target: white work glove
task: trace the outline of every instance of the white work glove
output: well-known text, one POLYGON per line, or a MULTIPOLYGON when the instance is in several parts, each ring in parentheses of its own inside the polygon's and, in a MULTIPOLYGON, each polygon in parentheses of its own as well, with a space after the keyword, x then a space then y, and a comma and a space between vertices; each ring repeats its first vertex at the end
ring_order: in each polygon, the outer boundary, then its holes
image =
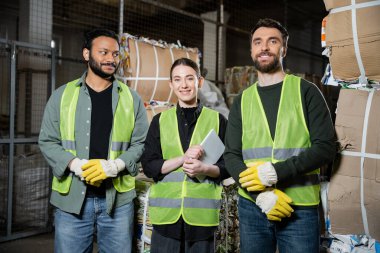
MULTIPOLYGON (((124 161, 118 158, 114 160, 109 159, 108 161, 107 159, 108 165, 110 168, 110 172, 109 177, 115 177, 117 176, 119 172, 123 171, 126 167, 124 161), (112 174, 111 172, 112 170, 112 174)), ((106 173, 107 175, 107 171, 105 171, 106 173)))
POLYGON ((261 191, 265 190, 266 186, 271 186, 277 183, 278 179, 277 178, 277 174, 271 162, 264 162, 258 161, 260 162, 255 162, 247 164, 249 168, 240 173, 239 176, 240 177, 239 181, 242 187, 247 189, 247 191, 261 191))
POLYGON ((83 176, 82 175, 83 171, 81 167, 85 164, 89 162, 88 161, 87 159, 80 159, 76 157, 70 163, 69 167, 70 171, 74 172, 74 174, 83 180, 83 176))
POLYGON ((277 189, 266 191, 261 193, 257 196, 256 201, 257 206, 259 206, 263 213, 266 213, 268 220, 277 221, 281 221, 281 219, 286 217, 290 217, 292 212, 294 211, 290 205, 292 199, 287 195, 283 192, 277 189))
POLYGON ((263 185, 270 186, 271 186, 277 183, 278 180, 276 171, 275 170, 271 162, 265 162, 264 164, 260 165, 257 167, 258 171, 258 174, 259 178, 263 184, 263 185))
POLYGON ((93 159, 89 161, 89 162, 82 166, 83 172, 82 176, 84 177, 87 182, 94 183, 98 181, 101 181, 109 177, 116 177, 120 171, 124 170, 125 168, 125 164, 121 159, 111 160, 97 159, 93 159))

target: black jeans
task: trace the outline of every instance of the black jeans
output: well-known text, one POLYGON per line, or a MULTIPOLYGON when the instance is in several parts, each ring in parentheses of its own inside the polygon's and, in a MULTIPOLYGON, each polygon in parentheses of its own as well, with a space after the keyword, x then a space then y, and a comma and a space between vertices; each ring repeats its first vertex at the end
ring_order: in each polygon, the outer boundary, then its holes
POLYGON ((153 231, 151 241, 151 248, 150 252, 153 253, 214 253, 214 237, 212 237, 208 240, 196 241, 189 241, 173 239, 168 237, 164 237, 154 230, 153 231))

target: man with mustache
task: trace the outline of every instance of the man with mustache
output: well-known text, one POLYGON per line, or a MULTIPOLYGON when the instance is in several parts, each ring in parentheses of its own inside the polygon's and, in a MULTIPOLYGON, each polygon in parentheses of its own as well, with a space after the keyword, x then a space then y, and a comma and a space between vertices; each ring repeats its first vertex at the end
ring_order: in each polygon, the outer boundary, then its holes
POLYGON ((313 253, 319 252, 319 233, 320 225, 318 212, 319 198, 319 168, 333 161, 335 150, 335 135, 329 111, 323 96, 315 85, 293 75, 285 74, 282 61, 287 52, 288 31, 278 22, 267 18, 258 21, 251 33, 251 56, 258 73, 258 81, 244 91, 235 99, 230 112, 225 140, 226 148, 224 156, 227 170, 239 185, 239 221, 241 253, 275 253, 277 247, 280 253, 286 252, 313 253))
POLYGON ((87 70, 81 77, 58 88, 51 96, 46 106, 39 138, 40 149, 51 167, 53 174, 52 191, 50 203, 56 207, 55 216, 55 252, 92 252, 94 235, 97 234, 97 241, 100 252, 131 252, 132 242, 134 209, 133 200, 136 196, 134 176, 138 173, 137 162, 142 154, 144 142, 148 127, 146 112, 139 96, 125 84, 116 80, 114 75, 119 65, 119 44, 117 35, 111 31, 103 29, 96 29, 86 34, 82 51, 83 57, 87 63, 87 70))

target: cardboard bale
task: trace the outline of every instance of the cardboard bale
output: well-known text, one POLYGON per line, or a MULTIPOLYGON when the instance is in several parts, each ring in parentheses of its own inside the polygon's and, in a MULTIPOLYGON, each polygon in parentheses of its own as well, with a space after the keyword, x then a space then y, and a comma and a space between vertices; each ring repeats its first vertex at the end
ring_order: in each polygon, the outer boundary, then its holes
MULTIPOLYGON (((362 219, 360 183, 361 173, 361 157, 342 154, 339 165, 335 170, 331 180, 328 197, 329 203, 329 214, 332 233, 345 234, 364 234, 364 228, 362 219)), ((339 143, 345 150, 353 152, 361 152, 365 113, 369 92, 366 91, 341 89, 338 103, 337 114, 335 126, 339 143)), ((369 158, 365 158, 363 171, 364 189, 364 204, 367 216, 370 235, 376 240, 380 240, 380 159, 369 158)), ((375 92, 373 96, 372 104, 370 109, 366 139, 365 153, 370 154, 380 154, 380 92, 375 92)))
MULTIPOLYGON (((326 33, 326 45, 331 48, 330 62, 333 74, 335 79, 350 81, 358 80, 360 73, 354 48, 353 34, 352 29, 352 15, 351 10, 344 11, 335 13, 331 13, 327 16, 326 33)), ((380 16, 380 5, 356 9, 356 19, 359 49, 365 72, 366 78, 379 82, 380 80, 380 53, 379 55, 380 47, 380 16)))
MULTIPOLYGON (((324 0, 324 3, 327 11, 328 11, 332 9, 346 6, 351 5, 351 0, 324 0)), ((355 0, 356 4, 364 3, 366 2, 370 2, 374 0, 355 0)))
POLYGON ((230 68, 226 68, 224 77, 225 79, 225 92, 227 99, 227 103, 229 107, 231 106, 235 97, 245 89, 254 83, 258 80, 257 72, 254 66, 237 66, 230 68))
POLYGON ((252 84, 257 81, 257 73, 256 69, 252 66, 234 66, 236 67, 228 68, 225 71, 226 95, 233 94, 238 94, 252 84))
POLYGON ((199 64, 198 49, 194 48, 188 49, 184 49, 167 46, 154 45, 148 42, 135 39, 130 36, 128 36, 122 40, 128 48, 128 54, 126 54, 128 63, 123 59, 123 73, 125 77, 137 78, 139 80, 129 80, 127 85, 136 90, 144 102, 148 102, 152 100, 163 101, 174 103, 176 103, 177 99, 175 95, 171 91, 169 84, 170 69, 173 62, 180 58, 189 58, 199 64))

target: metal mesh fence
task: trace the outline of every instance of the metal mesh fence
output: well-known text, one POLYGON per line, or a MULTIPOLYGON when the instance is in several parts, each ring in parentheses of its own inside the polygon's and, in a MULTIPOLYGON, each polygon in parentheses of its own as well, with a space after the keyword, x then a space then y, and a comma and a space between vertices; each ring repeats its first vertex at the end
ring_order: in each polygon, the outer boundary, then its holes
POLYGON ((119 1, 111 1, 93 0, 89 1, 71 0, 53 0, 53 27, 54 31, 63 30, 71 31, 73 36, 78 31, 93 29, 91 28, 103 27, 117 31, 119 15, 119 1))
POLYGON ((0 196, 1 200, 0 211, 0 236, 12 236, 8 233, 35 233, 35 231, 45 231, 49 229, 51 216, 48 197, 50 178, 50 170, 37 145, 35 140, 39 132, 45 105, 50 94, 51 76, 51 53, 48 47, 30 45, 23 46, 15 42, 3 42, 1 49, 1 59, 2 69, 5 73, 1 80, 1 107, 0 164, 0 196))
MULTIPOLYGON (((0 234, 4 235, 6 230, 7 222, 8 192, 8 188, 12 187, 13 194, 12 201, 12 232, 23 232, 27 230, 46 228, 52 224, 51 219, 51 208, 48 204, 50 184, 49 168, 45 160, 39 151, 38 146, 34 144, 18 144, 16 147, 17 150, 29 150, 29 152, 14 156, 13 179, 12 185, 8 185, 9 166, 8 161, 8 156, 3 154, 0 158, 0 221, 0 234)), ((7 145, 0 145, 0 150, 7 150, 7 145)))
MULTIPOLYGON (((210 48, 214 48, 215 42, 204 42, 204 24, 201 19, 201 14, 211 10, 215 12, 217 5, 217 1, 209 1, 205 4, 198 1, 154 1, 144 0, 142 1, 124 1, 123 21, 123 32, 156 40, 162 40, 169 43, 178 43, 187 47, 196 47, 202 52, 204 47, 204 43, 208 43, 210 48)), ((82 1, 66 1, 60 0, 54 1, 53 8, 53 29, 58 51, 58 59, 62 58, 57 69, 57 84, 59 85, 69 80, 62 78, 61 71, 65 73, 68 68, 71 74, 73 69, 63 65, 76 66, 82 59, 81 50, 83 35, 86 31, 96 27, 104 27, 119 32, 119 1, 90 1, 84 5, 82 1), (66 46, 70 43, 70 47, 66 46)))
MULTIPOLYGON (((28 48, 18 47, 16 53, 16 84, 15 123, 15 136, 16 138, 37 136, 40 128, 44 107, 49 96, 49 91, 51 76, 51 62, 49 52, 28 48)), ((0 64, 1 70, 0 88, 1 92, 0 107, 0 137, 5 138, 9 138, 10 126, 9 122, 10 108, 10 66, 11 58, 9 46, 0 46, 0 64)))
POLYGON ((49 173, 49 168, 46 161, 40 153, 37 145, 26 145, 20 144, 18 148, 31 150, 30 152, 15 156, 14 175, 14 182, 18 182, 14 186, 14 201, 13 210, 14 216, 12 225, 14 232, 25 230, 25 228, 43 228, 48 226, 51 219, 48 211, 50 182, 49 173), (28 147, 21 147, 23 146, 30 146, 28 147))
POLYGON ((1 184, 0 185, 0 235, 6 235, 7 217, 7 200, 8 178, 8 165, 7 154, 9 149, 8 145, 6 145, 0 144, 0 180, 1 184))
POLYGON ((15 137, 29 137, 38 136, 40 129, 44 108, 50 94, 48 94, 50 85, 51 75, 51 67, 50 52, 43 50, 39 50, 22 47, 18 47, 17 53, 16 82, 16 98, 15 133, 15 137))
POLYGON ((5 138, 9 137, 9 96, 10 90, 9 92, 10 70, 10 49, 4 44, 0 44, 0 138, 5 138))
MULTIPOLYGON (((189 47, 196 47, 202 50, 203 36, 203 25, 200 16, 201 11, 193 8, 188 10, 184 5, 182 9, 177 9, 181 6, 181 1, 172 1, 172 5, 167 4, 162 1, 144 1, 131 3, 127 1, 127 3, 124 9, 124 32, 135 35, 151 38, 157 40, 162 40, 171 43, 177 43, 178 40, 183 45, 189 47)), ((185 4, 190 5, 193 1, 189 1, 185 4)))

